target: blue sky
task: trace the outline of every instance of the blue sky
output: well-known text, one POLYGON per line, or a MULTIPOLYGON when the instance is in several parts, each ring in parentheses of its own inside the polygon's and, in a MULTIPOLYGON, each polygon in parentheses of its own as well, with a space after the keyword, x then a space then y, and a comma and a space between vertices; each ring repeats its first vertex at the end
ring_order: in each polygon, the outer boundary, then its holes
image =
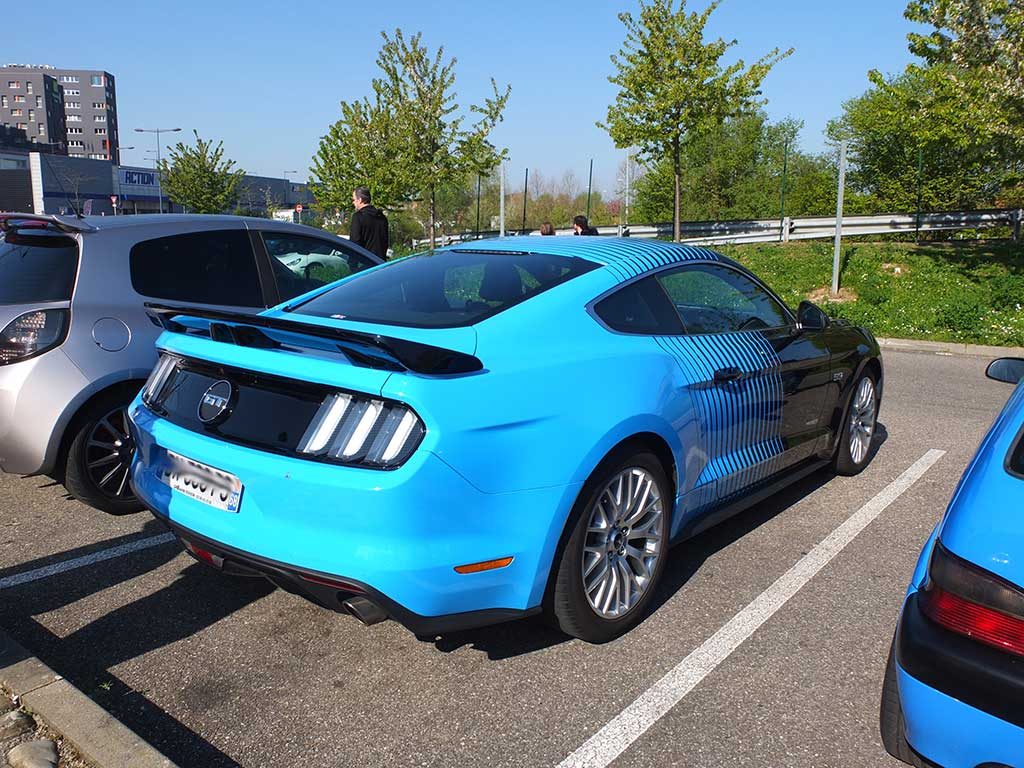
MULTIPOLYGON (((46 63, 58 66, 106 69, 117 76, 121 145, 138 147, 123 154, 125 163, 151 165, 152 135, 133 134, 132 127, 178 126, 224 142, 228 154, 250 173, 280 177, 287 170, 304 179, 319 138, 338 115, 338 100, 359 98, 369 90, 382 29, 420 30, 431 48, 441 45, 458 59, 458 93, 464 106, 486 93, 491 76, 514 87, 505 120, 493 137, 510 151, 509 178, 521 180, 524 166, 558 178, 570 168, 585 182, 589 158, 595 159, 595 188, 611 190, 622 154, 594 122, 603 118, 614 95, 609 58, 624 38, 617 12, 637 7, 631 0, 579 2, 520 0, 511 3, 449 2, 329 2, 289 3, 177 0, 173 3, 106 2, 96 13, 67 15, 44 22, 33 4, 12 3, 5 9, 3 63, 46 63)), ((749 62, 774 47, 797 49, 764 82, 767 111, 774 120, 789 116, 803 120, 802 146, 815 152, 824 148, 823 131, 828 120, 840 114, 843 101, 864 91, 869 68, 896 73, 910 61, 905 36, 912 26, 902 18, 903 0, 862 0, 858 2, 724 0, 709 24, 710 34, 739 40, 732 53, 749 62)))

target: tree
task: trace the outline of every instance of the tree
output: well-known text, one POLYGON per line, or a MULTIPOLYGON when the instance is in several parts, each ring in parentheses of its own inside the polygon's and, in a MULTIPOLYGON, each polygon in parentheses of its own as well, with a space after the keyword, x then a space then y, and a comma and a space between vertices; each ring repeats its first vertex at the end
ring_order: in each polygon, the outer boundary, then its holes
MULTIPOLYGON (((774 218, 781 215, 781 190, 784 159, 787 166, 785 212, 789 215, 826 215, 835 208, 835 169, 826 159, 814 157, 799 150, 795 142, 801 124, 791 119, 772 124, 761 110, 730 116, 718 127, 688 142, 681 153, 681 200, 693 219, 706 220, 774 218)), ((636 210, 640 220, 652 223, 669 221, 673 214, 673 161, 667 158, 648 167, 635 188, 636 210)))
MULTIPOLYGON (((57 175, 59 180, 63 180, 71 189, 75 201, 73 207, 76 213, 81 214, 83 207, 80 192, 82 185, 97 180, 93 176, 70 170, 65 170, 63 165, 57 175)), ((70 199, 65 188, 61 185, 65 193, 65 198, 70 204, 70 199)))
POLYGON ((342 116, 321 139, 318 150, 312 161, 310 187, 319 206, 328 212, 352 211, 351 194, 357 186, 366 186, 372 191, 374 205, 385 210, 396 210, 414 196, 415 186, 407 160, 407 150, 397 116, 375 84, 373 97, 349 103, 344 101, 340 103, 342 116))
POLYGON ((400 127, 403 163, 414 186, 429 207, 429 244, 433 249, 437 220, 437 193, 440 188, 462 181, 469 174, 483 174, 494 168, 506 155, 506 151, 497 149, 489 140, 490 133, 502 119, 512 86, 500 91, 495 80, 491 78, 492 96, 485 99, 483 105, 471 105, 468 112, 479 117, 469 128, 462 127, 466 116, 460 113, 455 91, 455 57, 445 61, 443 46, 432 57, 418 33, 407 39, 400 29, 396 29, 393 38, 382 32, 384 42, 377 61, 384 77, 374 81, 374 89, 384 104, 391 108, 400 127))
POLYGON ((237 200, 239 186, 245 174, 244 170, 235 168, 235 161, 224 159, 223 141, 214 146, 212 142, 200 138, 197 131, 193 131, 195 139, 195 147, 180 142, 170 149, 170 159, 160 161, 159 168, 163 190, 170 199, 195 213, 221 213, 231 209, 237 200))
POLYGON ((1014 152, 1009 138, 995 132, 989 109, 964 108, 961 89, 945 65, 938 64, 926 67, 912 66, 898 76, 885 78, 877 72, 869 73, 873 85, 866 93, 845 103, 843 117, 830 123, 826 132, 833 141, 847 140, 851 162, 848 185, 851 190, 862 195, 862 205, 871 211, 916 211, 919 190, 922 207, 927 210, 963 210, 991 205, 1004 187, 1013 183, 1014 152))
POLYGON ((985 117, 989 131, 1008 136, 1018 143, 1024 143, 1024 6, 1017 0, 911 0, 905 11, 906 19, 935 27, 928 34, 912 33, 908 35, 910 51, 932 65, 942 65, 956 87, 963 109, 979 109, 985 117))
POLYGON ((488 137, 501 119, 510 94, 510 85, 501 91, 492 78, 492 96, 462 112, 455 96, 455 58, 445 60, 443 47, 431 56, 418 33, 408 38, 398 28, 392 37, 382 32, 383 44, 376 61, 382 75, 372 81, 373 97, 351 103, 341 102, 342 117, 322 139, 313 163, 312 188, 320 205, 341 210, 351 209, 350 195, 355 186, 368 185, 378 206, 394 210, 414 201, 426 203, 428 235, 433 246, 438 225, 439 195, 449 199, 455 188, 471 175, 489 173, 507 153, 493 146, 488 137), (478 116, 471 125, 464 125, 469 114, 478 116))
POLYGON ((608 80, 619 87, 614 104, 610 105, 604 126, 618 148, 636 147, 643 159, 654 163, 667 159, 673 166, 673 237, 679 241, 682 159, 685 146, 717 127, 727 118, 757 103, 761 83, 775 63, 790 55, 793 49, 783 52, 775 48, 748 68, 742 60, 723 68, 719 60, 737 42, 721 40, 704 41, 704 28, 718 1, 699 13, 686 13, 686 0, 641 0, 639 19, 627 12, 618 15, 628 33, 618 54, 611 57, 616 72, 608 80))

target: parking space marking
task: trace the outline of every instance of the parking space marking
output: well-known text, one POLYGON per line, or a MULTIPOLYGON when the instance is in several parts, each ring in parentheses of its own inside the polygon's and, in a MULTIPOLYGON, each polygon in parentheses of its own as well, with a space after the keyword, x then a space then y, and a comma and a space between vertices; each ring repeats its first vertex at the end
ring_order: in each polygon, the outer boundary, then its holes
POLYGON ((96 563, 112 559, 141 550, 172 542, 176 537, 170 533, 165 533, 102 550, 80 557, 71 559, 0 579, 0 590, 28 583, 96 563))
POLYGON ((848 544, 892 503, 911 487, 946 453, 942 450, 931 449, 838 527, 715 633, 576 750, 559 764, 559 768, 605 768, 655 723, 676 705, 833 559, 848 544))

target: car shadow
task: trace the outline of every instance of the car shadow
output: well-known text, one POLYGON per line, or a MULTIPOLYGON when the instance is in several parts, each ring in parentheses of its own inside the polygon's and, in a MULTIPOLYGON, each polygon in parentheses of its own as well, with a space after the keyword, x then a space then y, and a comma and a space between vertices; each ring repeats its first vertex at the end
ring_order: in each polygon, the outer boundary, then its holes
MULTIPOLYGON (((22 594, 30 595, 32 613, 39 614, 56 609, 154 569, 177 557, 182 552, 181 547, 175 540, 127 553, 112 560, 101 560, 61 573, 39 576, 36 580, 4 589, 5 598, 0 604, 0 618, 22 594), (59 582, 60 588, 53 588, 59 582)), ((0 581, 59 565, 78 558, 85 558, 103 551, 167 533, 167 529, 154 519, 149 519, 141 530, 19 563, 0 569, 0 581)))
MULTIPOLYGON (((237 766, 236 762, 146 697, 146 691, 132 688, 110 672, 120 664, 194 635, 271 593, 275 587, 263 579, 223 579, 213 574, 207 566, 192 562, 184 567, 171 582, 149 594, 114 608, 66 635, 58 636, 33 617, 49 609, 41 605, 49 594, 61 594, 61 599, 46 604, 71 602, 66 596, 96 594, 101 583, 110 586, 158 567, 163 556, 134 552, 135 563, 127 569, 117 566, 118 578, 95 578, 79 569, 47 577, 47 592, 8 596, 2 611, 4 628, 16 639, 128 727, 142 735, 176 764, 218 767, 237 766), (85 589, 75 582, 87 582, 85 589)), ((155 548, 171 549, 175 557, 180 551, 176 544, 155 548)), ((4 590, 14 592, 31 585, 4 590)))
MULTIPOLYGON (((646 614, 645 621, 688 583, 710 557, 738 541, 826 484, 836 476, 829 467, 816 471, 772 496, 692 538, 673 546, 659 585, 646 614)), ((466 647, 485 653, 490 660, 500 661, 556 646, 573 639, 546 625, 538 616, 527 619, 428 638, 440 652, 450 653, 466 647)), ((872 461, 888 438, 888 432, 882 423, 878 422, 870 453, 872 461)))
MULTIPOLYGON (((172 540, 108 559, 88 563, 67 571, 47 573, 43 570, 33 581, 9 586, 0 591, 0 625, 18 641, 127 726, 141 734, 178 765, 235 766, 236 762, 148 699, 144 691, 135 690, 110 672, 118 665, 194 635, 274 591, 273 585, 261 579, 223 579, 189 558, 170 581, 153 592, 122 605, 123 593, 104 594, 107 590, 161 568, 182 554, 180 543, 172 540), (88 598, 101 608, 107 600, 118 606, 61 637, 36 618, 88 598)), ((149 520, 140 531, 31 560, 0 570, 0 580, 45 568, 168 532, 157 520, 149 520)))

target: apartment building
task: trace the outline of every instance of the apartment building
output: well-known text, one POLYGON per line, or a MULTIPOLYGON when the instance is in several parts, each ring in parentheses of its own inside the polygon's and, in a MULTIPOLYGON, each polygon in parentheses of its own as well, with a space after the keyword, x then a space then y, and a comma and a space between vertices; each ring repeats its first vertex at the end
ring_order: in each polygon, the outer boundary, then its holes
MULTIPOLYGON (((119 162, 119 143, 115 78, 110 72, 95 70, 63 69, 45 65, 26 65, 10 64, 0 68, 0 124, 12 133, 8 140, 0 132, 0 146, 14 146, 7 141, 20 138, 19 131, 25 130, 25 143, 50 146, 30 148, 53 151, 62 140, 66 146, 59 153, 81 158, 119 162), (50 88, 59 96, 60 110, 55 99, 45 92, 41 103, 55 116, 59 115, 64 128, 53 126, 62 133, 56 139, 49 131, 45 137, 39 131, 41 120, 29 120, 27 97, 35 95, 50 79, 58 89, 50 88)), ((40 118, 39 107, 35 107, 33 117, 40 118)))

